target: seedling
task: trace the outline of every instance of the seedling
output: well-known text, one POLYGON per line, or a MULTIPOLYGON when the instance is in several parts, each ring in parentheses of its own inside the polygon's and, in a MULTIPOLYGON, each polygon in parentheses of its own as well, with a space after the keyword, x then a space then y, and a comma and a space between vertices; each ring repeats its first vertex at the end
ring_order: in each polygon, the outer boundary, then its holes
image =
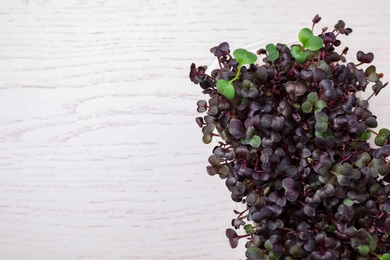
POLYGON ((231 99, 235 96, 235 90, 233 86, 233 82, 239 78, 242 66, 245 64, 250 64, 254 63, 257 59, 257 57, 255 54, 248 51, 244 49, 236 49, 233 53, 234 58, 238 62, 236 76, 230 80, 220 79, 217 81, 216 86, 219 92, 225 96, 226 98, 231 99))

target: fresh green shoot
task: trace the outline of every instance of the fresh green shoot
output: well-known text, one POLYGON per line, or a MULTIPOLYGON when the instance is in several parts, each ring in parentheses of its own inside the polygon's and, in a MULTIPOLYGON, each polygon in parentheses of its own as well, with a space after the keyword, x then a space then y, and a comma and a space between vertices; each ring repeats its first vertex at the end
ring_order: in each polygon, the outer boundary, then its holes
POLYGON ((370 250, 368 245, 360 245, 357 247, 360 254, 360 255, 364 256, 368 255, 368 254, 370 250))
POLYGON ((269 60, 274 61, 278 59, 279 55, 279 53, 275 45, 271 43, 271 44, 266 45, 266 47, 265 47, 267 51, 269 60))
MULTIPOLYGON (((390 135, 390 131, 387 129, 384 128, 379 130, 379 133, 375 133, 377 134, 374 140, 375 144, 378 146, 384 146, 386 142, 386 141, 390 135)), ((372 130, 371 132, 373 132, 372 130)))
POLYGON ((255 232, 255 228, 250 224, 246 224, 244 227, 244 229, 248 235, 253 235, 255 232))
POLYGON ((257 57, 255 54, 244 49, 236 49, 233 53, 234 58, 235 58, 238 63, 238 67, 237 72, 235 77, 230 80, 219 79, 216 83, 217 90, 228 99, 232 99, 235 95, 235 91, 234 87, 232 83, 239 78, 242 66, 245 64, 252 64, 257 61, 257 57))
POLYGON ((318 51, 323 45, 323 41, 320 37, 316 36, 314 36, 312 31, 311 30, 307 28, 303 28, 298 34, 298 38, 302 45, 298 45, 292 46, 290 51, 291 55, 295 58, 298 63, 304 63, 306 60, 308 56, 308 51, 318 51))
POLYGON ((310 92, 307 96, 307 101, 306 101, 302 104, 301 108, 304 113, 311 113, 313 110, 314 108, 315 113, 320 112, 321 110, 327 106, 325 101, 319 99, 318 94, 315 92, 310 92))

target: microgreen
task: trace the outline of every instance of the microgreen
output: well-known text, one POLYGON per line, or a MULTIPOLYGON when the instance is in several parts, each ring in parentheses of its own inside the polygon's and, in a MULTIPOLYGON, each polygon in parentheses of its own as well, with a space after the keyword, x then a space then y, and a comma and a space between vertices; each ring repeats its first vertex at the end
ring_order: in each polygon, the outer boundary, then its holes
POLYGON ((375 140, 375 144, 379 146, 383 146, 386 142, 388 138, 390 135, 390 131, 387 129, 380 129, 378 134, 376 135, 375 140))
POLYGON ((236 49, 233 53, 234 58, 235 58, 238 63, 238 68, 242 67, 242 65, 246 64, 250 64, 254 63, 257 59, 257 57, 255 54, 248 51, 244 49, 236 49))
POLYGON ((233 85, 233 82, 239 78, 241 69, 244 64, 250 64, 254 63, 257 59, 257 57, 255 54, 248 51, 244 49, 236 49, 233 53, 233 55, 235 59, 238 63, 236 75, 233 79, 230 80, 220 79, 216 82, 216 86, 218 91, 226 97, 226 98, 231 99, 234 97, 235 93, 235 89, 233 85))
POLYGON ((298 33, 299 43, 289 46, 283 43, 270 43, 257 51, 257 55, 244 49, 236 49, 231 56, 229 43, 223 42, 210 50, 218 59, 218 66, 207 75, 205 66, 190 65, 190 81, 200 85, 203 93, 209 96, 208 100, 200 99, 195 106, 196 110, 206 115, 194 119, 201 129, 203 143, 215 143, 206 168, 208 175, 216 175, 223 179, 233 201, 244 204, 245 208, 242 212, 234 211, 237 216, 230 221, 233 228, 226 229, 226 235, 232 248, 238 247, 239 240, 245 240, 246 251, 245 255, 249 260, 266 259, 311 259, 315 260, 336 259, 373 259, 390 260, 390 161, 390 130, 383 128, 377 131, 378 119, 370 109, 369 100, 389 84, 382 82, 384 76, 372 63, 374 57, 373 53, 360 51, 356 54, 357 62, 346 61, 347 46, 339 52, 335 49, 341 44, 340 33, 346 36, 352 33, 352 29, 346 27, 344 21, 339 20, 331 31, 325 27, 319 35, 313 35, 314 27, 322 18, 317 15, 312 19, 312 29, 304 28, 298 33), (359 95, 359 91, 368 91, 372 94, 366 100, 359 95), (263 56, 262 63, 255 63, 258 55, 263 56))
POLYGON ((221 79, 217 81, 216 86, 219 92, 225 96, 226 98, 231 99, 233 98, 235 94, 235 90, 234 88, 231 80, 228 81, 228 80, 221 79))
POLYGON ((302 63, 305 62, 308 56, 308 52, 305 50, 313 51, 317 51, 321 48, 322 48, 324 43, 322 39, 323 38, 317 37, 319 36, 314 36, 312 30, 311 30, 307 28, 302 28, 298 34, 298 38, 302 45, 297 45, 292 47, 291 50, 291 55, 295 58, 298 63, 302 63))
POLYGON ((272 61, 274 61, 278 59, 279 57, 279 52, 277 50, 275 45, 271 43, 271 44, 266 45, 266 49, 268 54, 268 58, 272 61))
POLYGON ((305 48, 306 48, 311 51, 316 51, 320 49, 323 45, 323 41, 320 37, 316 36, 314 36, 312 31, 311 30, 307 28, 303 28, 298 34, 298 38, 301 43, 302 43, 304 49, 305 48))

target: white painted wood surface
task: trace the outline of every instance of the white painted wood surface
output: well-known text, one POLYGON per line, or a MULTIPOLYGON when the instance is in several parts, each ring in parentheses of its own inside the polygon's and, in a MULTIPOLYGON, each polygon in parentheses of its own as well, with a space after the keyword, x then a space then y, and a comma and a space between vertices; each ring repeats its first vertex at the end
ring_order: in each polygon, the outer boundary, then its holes
MULTIPOLYGON (((187 79, 190 63, 208 64, 212 58, 209 48, 223 41, 229 41, 233 49, 287 31, 310 25, 311 18, 318 13, 323 17, 319 27, 332 26, 341 18, 355 31, 347 39, 360 50, 375 52, 375 65, 390 81, 390 29, 390 1, 363 1, 359 0, 337 1, 247 1, 205 0, 179 1, 57 0, 0 0, 0 259, 244 259, 244 248, 231 250, 223 232, 230 224, 236 204, 231 201, 223 182, 217 177, 209 177, 204 170, 212 147, 202 144, 200 131, 193 120, 197 115, 195 102, 203 96, 198 88, 187 79)), ((375 100, 379 118, 384 126, 390 127, 389 106, 390 90, 386 89, 375 100)))

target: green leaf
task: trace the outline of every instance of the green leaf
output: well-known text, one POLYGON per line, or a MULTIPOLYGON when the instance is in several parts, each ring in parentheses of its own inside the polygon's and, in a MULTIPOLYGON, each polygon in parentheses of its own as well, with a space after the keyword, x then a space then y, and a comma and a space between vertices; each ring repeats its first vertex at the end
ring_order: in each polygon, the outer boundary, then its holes
POLYGON ((378 193, 381 187, 381 185, 377 183, 375 183, 371 185, 369 189, 369 191, 371 195, 371 196, 376 197, 378 196, 378 193))
POLYGON ((316 122, 315 125, 315 130, 319 132, 323 132, 327 130, 327 126, 328 126, 327 122, 316 122))
POLYGON ((322 110, 323 108, 327 107, 326 102, 322 100, 317 100, 319 101, 315 102, 314 106, 316 111, 318 112, 322 110))
POLYGON ((271 43, 271 44, 266 45, 266 47, 265 47, 268 53, 268 58, 272 61, 273 61, 277 60, 279 56, 279 52, 277 50, 275 45, 271 43))
POLYGON ((307 97, 307 99, 310 103, 314 105, 318 100, 318 94, 315 92, 310 92, 307 97))
POLYGON ((212 139, 212 135, 210 134, 205 134, 204 136, 203 134, 202 140, 204 144, 208 144, 211 143, 212 139))
POLYGON ((370 250, 368 245, 359 245, 358 248, 360 255, 365 256, 369 253, 370 250))
POLYGON ((351 206, 354 204, 354 201, 348 198, 344 198, 343 203, 344 204, 350 207, 351 206))
POLYGON ((306 61, 307 57, 307 53, 305 52, 302 52, 298 53, 295 57, 296 61, 299 63, 304 63, 306 61))
POLYGON ((246 224, 244 227, 244 229, 248 235, 251 235, 255 233, 255 231, 254 227, 250 224, 246 224))
POLYGON ((250 102, 248 98, 242 98, 241 100, 241 104, 244 105, 248 105, 250 102))
MULTIPOLYGON (((352 168, 343 164, 338 163, 333 165, 330 171, 332 174, 336 175, 337 179, 337 182, 342 186, 348 186, 350 183, 352 174, 353 174, 352 168)), ((355 203, 358 201, 352 201, 355 203)))
POLYGON ((366 68, 365 73, 366 77, 367 76, 371 74, 376 72, 376 67, 374 65, 370 65, 370 66, 366 68))
POLYGON ((330 136, 333 136, 332 133, 331 129, 327 129, 325 132, 321 132, 315 131, 315 136, 320 137, 326 138, 330 136))
POLYGON ((362 168, 366 166, 368 162, 369 163, 370 162, 372 158, 371 157, 367 152, 363 152, 356 161, 355 165, 360 168, 362 168))
POLYGON ((281 256, 277 254, 272 251, 270 252, 268 253, 270 254, 268 254, 270 258, 270 260, 279 260, 281 256))
POLYGON ((372 90, 375 92, 379 92, 382 87, 383 87, 383 83, 380 81, 376 82, 376 83, 372 85, 372 90))
POLYGON ((246 131, 245 134, 245 136, 250 137, 250 138, 255 134, 256 130, 254 126, 249 126, 246 131))
POLYGON ((312 38, 308 40, 308 42, 304 45, 308 50, 312 51, 316 51, 320 49, 323 45, 323 40, 321 38, 317 36, 313 36, 312 38))
POLYGON ((300 42, 301 42, 303 46, 305 46, 309 40, 313 37, 313 33, 310 29, 306 28, 302 28, 298 34, 298 38, 300 42))
POLYGON ((250 138, 243 136, 242 136, 240 140, 242 144, 246 145, 249 144, 250 144, 251 138, 250 138))
POLYGON ((292 46, 290 50, 290 54, 293 55, 291 56, 295 58, 297 54, 302 52, 302 46, 294 45, 296 46, 292 46))
POLYGON ((375 137, 374 141, 377 146, 382 146, 386 143, 385 142, 390 135, 390 131, 388 129, 384 128, 382 129, 380 129, 377 136, 375 137))
MULTIPOLYGON (((351 179, 348 177, 341 175, 337 175, 337 181, 341 186, 345 186, 346 187, 350 185, 351 179)), ((352 202, 356 203, 359 202, 355 200, 352 202)))
POLYGON ((361 141, 366 141, 370 139, 371 137, 371 132, 368 131, 360 135, 357 139, 361 141))
POLYGON ((382 255, 380 259, 381 260, 390 260, 390 253, 386 253, 382 255))
POLYGON ((390 131, 388 129, 384 128, 383 128, 379 130, 379 135, 382 135, 387 137, 390 136, 390 131))
POLYGON ((252 147, 257 148, 259 147, 261 143, 261 139, 260 136, 256 135, 255 135, 250 139, 249 143, 252 147))
POLYGON ((339 175, 351 176, 352 174, 352 168, 347 164, 343 164, 337 163, 333 165, 331 169, 332 172, 336 172, 339 175))
POLYGON ((306 48, 311 51, 316 51, 320 49, 323 45, 323 41, 320 37, 316 36, 314 36, 312 31, 311 30, 307 28, 303 28, 298 34, 298 38, 299 40, 302 44, 305 50, 305 48, 306 48))
POLYGON ((273 246, 269 239, 265 241, 264 246, 266 249, 271 250, 272 250, 273 246))
POLYGON ((383 146, 387 138, 383 136, 378 135, 378 136, 375 137, 374 141, 375 145, 379 146, 383 146))
POLYGON ((295 257, 301 252, 302 248, 301 246, 295 245, 293 243, 289 249, 289 254, 290 254, 295 257))
POLYGON ((375 251, 377 247, 377 239, 376 235, 370 235, 369 240, 370 238, 369 247, 371 251, 375 251))
POLYGON ((256 260, 258 259, 269 260, 268 254, 267 256, 261 249, 260 249, 256 246, 250 246, 247 250, 245 254, 248 260, 256 260))
POLYGON ((256 54, 255 54, 244 49, 236 49, 233 53, 233 55, 238 63, 241 65, 246 64, 251 64, 255 62, 256 62, 257 58, 256 54))
POLYGON ((308 101, 307 101, 303 103, 301 107, 303 112, 305 113, 309 113, 312 112, 313 104, 308 101))
POLYGON ((227 98, 230 99, 232 99, 235 95, 235 90, 231 82, 226 80, 221 79, 217 81, 216 86, 218 91, 227 98))
POLYGON ((293 102, 295 103, 290 103, 294 108, 299 109, 301 107, 299 103, 293 102))
POLYGON ((376 73, 371 73, 367 78, 368 81, 373 82, 378 82, 380 80, 380 76, 376 73))
POLYGON ((306 61, 307 57, 307 54, 304 50, 303 52, 303 47, 299 45, 295 45, 291 47, 290 52, 290 53, 295 60, 299 63, 302 63, 306 61))
POLYGON ((334 225, 329 225, 327 229, 326 230, 327 232, 332 233, 336 230, 337 230, 337 227, 334 225))

